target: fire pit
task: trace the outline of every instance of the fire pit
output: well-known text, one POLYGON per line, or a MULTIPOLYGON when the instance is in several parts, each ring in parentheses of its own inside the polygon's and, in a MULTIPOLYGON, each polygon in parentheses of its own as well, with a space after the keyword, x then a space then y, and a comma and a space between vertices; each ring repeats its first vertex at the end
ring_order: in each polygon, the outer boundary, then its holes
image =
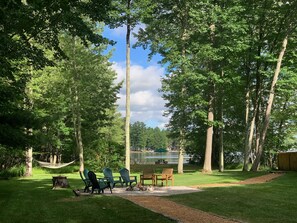
POLYGON ((52 179, 53 184, 53 188, 51 189, 60 188, 68 188, 69 186, 69 184, 66 176, 54 176, 52 179))

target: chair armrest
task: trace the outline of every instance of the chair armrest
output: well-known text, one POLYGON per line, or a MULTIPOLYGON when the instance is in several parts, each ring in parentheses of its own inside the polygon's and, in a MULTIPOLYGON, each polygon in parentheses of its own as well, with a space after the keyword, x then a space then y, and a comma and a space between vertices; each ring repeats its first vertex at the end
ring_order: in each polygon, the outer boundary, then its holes
POLYGON ((153 175, 157 178, 160 176, 162 176, 162 174, 155 174, 153 175))

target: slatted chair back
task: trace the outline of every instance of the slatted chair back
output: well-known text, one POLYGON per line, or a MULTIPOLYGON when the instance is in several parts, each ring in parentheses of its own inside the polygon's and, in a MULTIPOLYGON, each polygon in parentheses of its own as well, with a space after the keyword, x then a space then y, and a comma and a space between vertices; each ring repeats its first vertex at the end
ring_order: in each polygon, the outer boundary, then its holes
POLYGON ((121 178, 121 177, 116 178, 114 177, 111 169, 109 168, 104 168, 103 171, 104 176, 110 183, 112 188, 114 188, 116 184, 119 184, 117 183, 121 184, 122 187, 123 185, 121 178))
POLYGON ((102 179, 97 179, 97 178, 96 174, 93 171, 89 171, 88 174, 89 180, 91 181, 92 185, 92 189, 91 193, 92 193, 96 190, 98 190, 98 193, 104 193, 104 189, 106 188, 110 188, 111 193, 112 193, 112 189, 109 182, 107 183, 102 179))
POLYGON ((127 187, 129 183, 130 187, 131 185, 134 181, 137 185, 137 176, 130 176, 129 171, 128 169, 124 168, 123 168, 119 171, 121 176, 121 177, 123 181, 123 183, 125 183, 127 187))
POLYGON ((163 174, 157 175, 156 176, 156 184, 158 184, 159 179, 162 183, 163 186, 163 181, 167 182, 166 183, 166 186, 168 186, 168 181, 172 181, 171 182, 172 187, 174 185, 174 181, 173 168, 163 168, 162 173, 163 174))
POLYGON ((144 185, 144 181, 146 180, 150 180, 152 181, 152 185, 155 185, 155 178, 154 169, 150 168, 146 168, 142 171, 144 172, 140 175, 140 181, 142 185, 144 185))

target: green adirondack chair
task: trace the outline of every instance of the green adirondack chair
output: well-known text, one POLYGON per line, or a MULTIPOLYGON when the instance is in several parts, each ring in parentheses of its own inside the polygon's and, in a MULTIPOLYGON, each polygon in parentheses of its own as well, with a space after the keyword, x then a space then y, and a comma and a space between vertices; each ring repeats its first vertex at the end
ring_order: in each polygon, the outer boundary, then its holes
POLYGON ((118 183, 122 184, 120 185, 123 186, 123 183, 120 176, 117 181, 116 179, 115 181, 115 177, 114 179, 112 171, 110 168, 104 168, 103 171, 104 177, 109 181, 112 188, 114 188, 117 183, 118 183))
POLYGON ((85 185, 84 192, 90 191, 90 187, 92 187, 92 184, 90 180, 89 181, 88 172, 90 172, 86 169, 85 168, 83 172, 79 171, 80 175, 81 178, 85 185))
POLYGON ((104 193, 104 189, 109 188, 111 193, 112 193, 112 189, 110 183, 111 182, 105 181, 105 180, 101 178, 97 179, 96 175, 93 171, 89 171, 88 174, 89 180, 90 180, 92 184, 92 188, 91 193, 93 193, 96 189, 98 192, 99 193, 104 193))
POLYGON ((128 169, 124 168, 123 168, 119 171, 123 182, 123 184, 124 182, 127 187, 129 183, 130 187, 131 186, 133 182, 134 184, 134 181, 137 185, 137 176, 130 176, 129 171, 128 169))

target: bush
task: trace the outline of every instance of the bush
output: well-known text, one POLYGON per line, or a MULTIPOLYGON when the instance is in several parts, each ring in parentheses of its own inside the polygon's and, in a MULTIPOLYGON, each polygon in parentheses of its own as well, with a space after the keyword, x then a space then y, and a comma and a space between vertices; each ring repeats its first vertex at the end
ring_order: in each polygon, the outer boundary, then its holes
POLYGON ((25 166, 23 165, 18 165, 14 166, 8 169, 6 169, 0 172, 0 177, 3 178, 19 177, 24 175, 25 171, 25 166))

